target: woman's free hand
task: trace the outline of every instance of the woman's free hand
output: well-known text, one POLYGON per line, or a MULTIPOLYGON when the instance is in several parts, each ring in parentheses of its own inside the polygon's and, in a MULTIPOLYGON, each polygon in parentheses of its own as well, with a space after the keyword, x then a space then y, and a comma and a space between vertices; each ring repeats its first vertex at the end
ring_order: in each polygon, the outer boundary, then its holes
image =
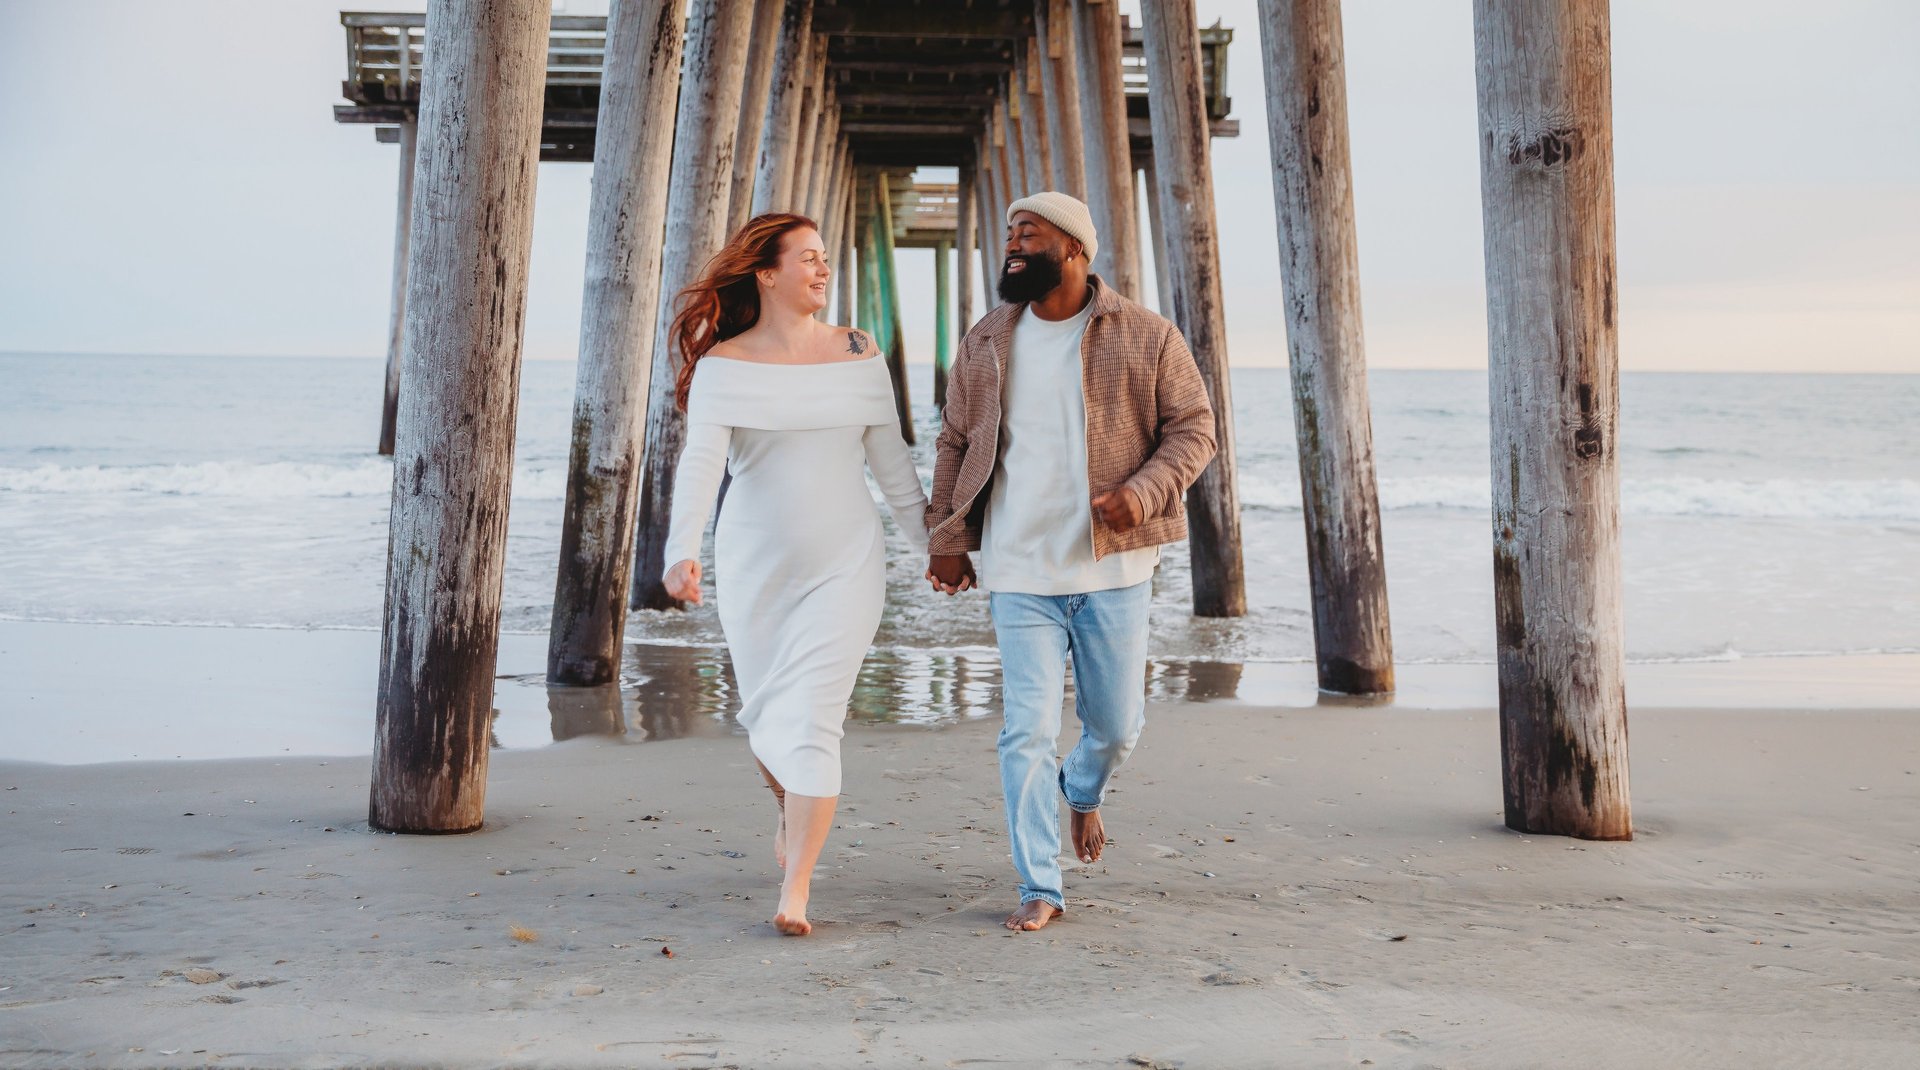
POLYGON ((687 559, 675 564, 667 573, 665 579, 665 585, 668 595, 677 600, 697 605, 701 603, 700 581, 702 574, 701 565, 697 560, 687 559))

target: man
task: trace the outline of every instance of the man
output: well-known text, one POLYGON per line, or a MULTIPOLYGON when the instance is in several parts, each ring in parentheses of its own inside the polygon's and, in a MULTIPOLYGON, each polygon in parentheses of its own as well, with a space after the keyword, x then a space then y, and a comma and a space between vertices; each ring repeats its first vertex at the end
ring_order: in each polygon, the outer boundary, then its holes
POLYGON ((1086 205, 1060 192, 1043 192, 1010 205, 999 305, 968 333, 950 373, 928 512, 930 582, 949 595, 977 585, 987 589, 1002 662, 1004 723, 998 748, 1014 864, 1021 878, 1019 907, 1005 922, 1011 930, 1036 931, 1064 912, 1057 796, 1071 807, 1074 853, 1085 864, 1100 859, 1106 839, 1100 808, 1109 779, 1133 749, 1143 726, 1148 616, 1159 545, 1186 538, 1183 494, 1215 454, 1214 419, 1202 379, 1182 336, 1172 323, 1116 293, 1087 270, 1098 240, 1086 205), (1067 657, 1072 656, 1081 739, 1063 763, 1056 758, 1067 657), (968 551, 980 551, 978 575, 968 551))

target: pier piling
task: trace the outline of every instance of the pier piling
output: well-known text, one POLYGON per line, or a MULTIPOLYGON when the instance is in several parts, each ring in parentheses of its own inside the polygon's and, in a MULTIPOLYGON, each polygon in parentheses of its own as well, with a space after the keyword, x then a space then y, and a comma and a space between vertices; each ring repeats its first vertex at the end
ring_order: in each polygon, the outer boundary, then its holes
POLYGON ((664 545, 671 508, 673 477, 685 440, 684 420, 675 403, 675 379, 680 361, 670 337, 679 291, 693 280, 726 239, 734 146, 753 7, 730 0, 694 0, 689 11, 669 185, 669 198, 647 408, 647 434, 636 531, 631 608, 680 608, 663 587, 664 545))
POLYGON ((1261 0, 1260 15, 1289 359, 1319 686, 1322 691, 1355 694, 1392 692, 1394 674, 1380 515, 1374 469, 1349 142, 1340 0, 1261 0))
POLYGON ((548 650, 547 679, 551 685, 595 685, 617 682, 630 587, 637 486, 645 437, 652 343, 655 337, 673 119, 680 78, 685 5, 677 0, 617 0, 610 10, 591 196, 581 334, 566 497, 548 650))
POLYGON ((1611 841, 1631 838, 1621 590, 1618 448, 1618 352, 1608 3, 1604 0, 1475 0, 1474 21, 1488 320, 1495 611, 1506 824, 1515 830, 1611 841))
POLYGON ((410 116, 396 125, 400 157, 398 171, 396 220, 391 282, 390 317, 382 421, 378 447, 379 456, 392 456, 395 448, 395 429, 401 384, 405 322, 405 312, 413 182, 417 151, 417 119, 410 116))
POLYGON ((544 64, 551 7, 545 0, 431 1, 426 31, 430 55, 420 112, 421 146, 409 244, 403 381, 408 383, 397 417, 385 605, 369 810, 372 827, 394 832, 451 833, 476 830, 483 820, 536 173, 539 158, 544 64))
MULTIPOLYGON (((1149 0, 1143 5, 1145 50, 1149 78, 1153 152, 1159 179, 1160 209, 1166 231, 1167 260, 1159 267, 1170 276, 1171 317, 1185 336, 1207 386, 1214 413, 1218 453, 1187 493, 1194 610, 1198 616, 1237 617, 1247 613, 1232 406, 1210 158, 1210 143, 1197 23, 1192 0, 1149 0)), ((1132 206, 1131 167, 1127 167, 1127 196, 1121 203, 1132 206)), ((1115 255, 1123 263, 1125 249, 1115 255)))

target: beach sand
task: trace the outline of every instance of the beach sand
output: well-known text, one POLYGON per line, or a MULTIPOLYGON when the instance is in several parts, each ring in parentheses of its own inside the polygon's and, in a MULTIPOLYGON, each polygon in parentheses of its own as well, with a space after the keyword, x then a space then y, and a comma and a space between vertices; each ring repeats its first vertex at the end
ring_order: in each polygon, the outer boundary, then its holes
POLYGON ((999 924, 1014 902, 988 718, 936 728, 854 725, 845 742, 848 792, 815 885, 812 938, 774 935, 773 810, 740 738, 717 732, 642 744, 595 737, 493 755, 484 831, 455 837, 395 837, 368 832, 366 757, 1 766, 0 1063, 31 1066, 330 1065, 1243 1067, 1268 1066, 1912 1066, 1920 1051, 1920 718, 1915 711, 1635 709, 1631 728, 1636 840, 1605 844, 1516 834, 1501 827, 1497 720, 1490 711, 1271 707, 1213 702, 1154 704, 1142 746, 1109 797, 1106 859, 1068 872, 1068 916, 1036 934, 1010 934, 999 924))

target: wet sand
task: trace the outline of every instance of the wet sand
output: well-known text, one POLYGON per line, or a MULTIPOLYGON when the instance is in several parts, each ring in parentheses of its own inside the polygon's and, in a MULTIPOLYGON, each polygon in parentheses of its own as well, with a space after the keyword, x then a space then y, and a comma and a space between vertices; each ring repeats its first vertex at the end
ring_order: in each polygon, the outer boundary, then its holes
MULTIPOLYGON (((485 831, 460 837, 391 837, 367 831, 365 757, 1 766, 0 1064, 36 1066, 329 1065, 1250 1067, 1255 1066, 1906 1066, 1920 1047, 1920 711, 1635 709, 1632 758, 1637 840, 1613 845, 1519 835, 1501 828, 1497 728, 1491 712, 1155 702, 1144 743, 1109 798, 1107 858, 1068 873, 1069 916, 1037 934, 1008 934, 998 923, 1014 902, 988 718, 935 727, 854 725, 846 740, 848 795, 816 883, 813 938, 773 935, 772 809, 739 739, 711 732, 634 746, 630 735, 495 752, 485 831)), ((231 710, 231 695, 208 685, 198 700, 231 710)))
MULTIPOLYGON (((373 737, 380 635, 374 631, 194 627, 0 621, 0 759, 72 763, 157 759, 369 754, 373 737)), ((534 748, 586 734, 621 734, 633 742, 729 732, 726 715, 738 705, 724 649, 629 644, 619 689, 548 689, 544 683, 545 635, 502 635, 497 672, 495 742, 506 749, 534 748)), ((1846 709, 1920 708, 1920 653, 1629 664, 1627 694, 1635 707, 1846 709)), ((869 657, 853 697, 852 718, 864 722, 943 724, 998 718, 999 666, 993 650, 879 651, 869 657)), ((1320 695, 1311 664, 1157 660, 1149 664, 1149 700, 1223 702, 1298 708, 1381 705, 1380 700, 1320 695)), ((1399 692, 1383 704, 1401 710, 1477 709, 1495 705, 1498 680, 1491 664, 1413 664, 1397 666, 1399 692)))

